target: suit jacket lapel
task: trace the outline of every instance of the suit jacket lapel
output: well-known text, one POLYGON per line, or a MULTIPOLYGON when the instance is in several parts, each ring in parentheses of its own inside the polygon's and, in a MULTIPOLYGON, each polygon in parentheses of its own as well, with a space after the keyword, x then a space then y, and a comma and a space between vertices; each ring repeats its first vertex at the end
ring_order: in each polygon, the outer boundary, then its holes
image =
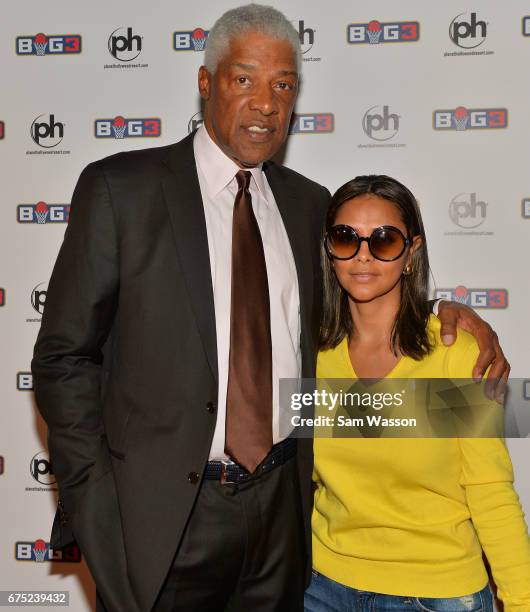
POLYGON ((215 315, 212 282, 205 216, 193 150, 193 133, 183 140, 169 148, 169 155, 164 162, 171 171, 163 180, 163 189, 174 236, 176 248, 205 352, 214 378, 218 384, 218 372, 215 315))

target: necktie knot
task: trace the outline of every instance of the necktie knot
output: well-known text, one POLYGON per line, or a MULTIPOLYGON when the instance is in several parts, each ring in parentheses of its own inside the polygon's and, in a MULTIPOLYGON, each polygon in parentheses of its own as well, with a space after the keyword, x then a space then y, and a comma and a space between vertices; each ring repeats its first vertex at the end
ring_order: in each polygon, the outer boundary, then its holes
POLYGON ((236 174, 236 178, 238 185, 239 190, 242 191, 242 190, 247 191, 249 190, 250 180, 252 175, 250 171, 239 170, 236 174))

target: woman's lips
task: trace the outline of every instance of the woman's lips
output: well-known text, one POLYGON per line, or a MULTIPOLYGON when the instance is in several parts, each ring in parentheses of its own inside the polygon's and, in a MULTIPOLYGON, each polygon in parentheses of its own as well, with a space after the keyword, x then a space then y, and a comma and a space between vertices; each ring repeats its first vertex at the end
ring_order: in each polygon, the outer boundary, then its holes
POLYGON ((376 276, 375 274, 367 273, 351 273, 351 276, 355 278, 355 280, 359 281, 360 282, 368 282, 374 279, 376 276))

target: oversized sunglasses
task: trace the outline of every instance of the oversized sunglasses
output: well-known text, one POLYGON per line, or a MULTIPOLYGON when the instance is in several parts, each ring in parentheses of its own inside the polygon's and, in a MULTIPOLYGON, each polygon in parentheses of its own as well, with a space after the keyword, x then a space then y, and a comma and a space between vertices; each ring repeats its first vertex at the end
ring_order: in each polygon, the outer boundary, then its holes
POLYGON ((329 257, 334 259, 345 260, 351 259, 359 252, 362 242, 366 240, 370 252, 375 259, 387 262, 394 261, 402 256, 410 241, 398 228, 389 225, 381 226, 373 230, 370 236, 359 236, 355 229, 348 225, 341 224, 331 227, 328 231, 325 238, 325 247, 329 257))

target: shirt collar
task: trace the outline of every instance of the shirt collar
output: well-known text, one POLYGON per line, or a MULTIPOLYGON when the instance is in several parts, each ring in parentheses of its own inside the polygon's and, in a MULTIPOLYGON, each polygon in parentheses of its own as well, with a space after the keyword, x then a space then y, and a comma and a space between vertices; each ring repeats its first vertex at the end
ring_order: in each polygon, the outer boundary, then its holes
MULTIPOLYGON (((234 178, 236 174, 241 168, 223 152, 220 148, 211 138, 203 123, 196 132, 193 143, 195 159, 197 164, 200 169, 204 179, 207 192, 209 197, 213 198, 221 192, 234 178)), ((256 185, 262 196, 266 199, 266 192, 262 164, 247 170, 251 172, 256 185)))

